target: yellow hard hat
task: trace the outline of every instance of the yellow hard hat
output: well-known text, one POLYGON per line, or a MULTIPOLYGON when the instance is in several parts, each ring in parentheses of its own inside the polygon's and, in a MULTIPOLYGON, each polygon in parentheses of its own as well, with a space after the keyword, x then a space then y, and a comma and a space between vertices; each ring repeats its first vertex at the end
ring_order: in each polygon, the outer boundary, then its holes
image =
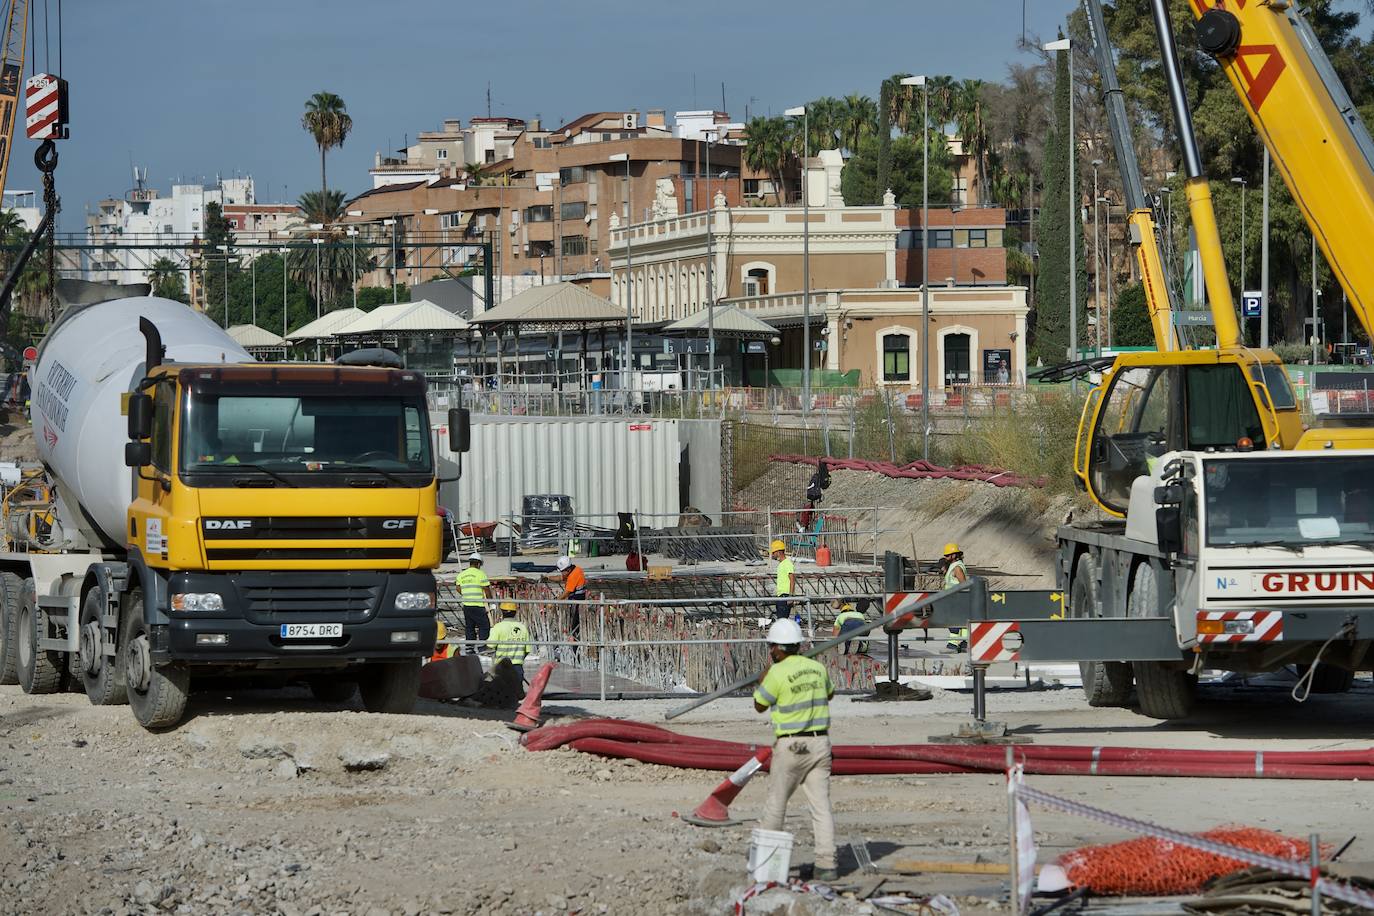
POLYGON ((770 553, 780 551, 786 551, 786 546, 782 540, 772 540, 770 547, 770 553))
POLYGON ((441 641, 446 638, 447 633, 446 626, 443 621, 437 621, 436 626, 436 640, 441 641))
POLYGON ((508 611, 510 612, 514 612, 518 611, 518 605, 512 601, 502 601, 499 605, 499 609, 504 612, 508 611))
POLYGON ((944 546, 943 555, 947 556, 953 554, 961 552, 957 544, 953 542, 949 542, 944 546))

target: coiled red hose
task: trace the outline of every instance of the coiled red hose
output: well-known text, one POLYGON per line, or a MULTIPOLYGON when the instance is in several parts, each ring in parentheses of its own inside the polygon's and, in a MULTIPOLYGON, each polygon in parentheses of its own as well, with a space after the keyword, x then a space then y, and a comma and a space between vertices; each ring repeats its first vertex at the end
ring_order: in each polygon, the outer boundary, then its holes
MULTIPOLYGON (((1179 749, 1042 745, 1014 745, 1011 750, 1014 759, 1031 775, 1159 776, 1235 778, 1374 780, 1374 749, 1354 751, 1210 751, 1179 749)), ((568 746, 583 752, 662 765, 732 772, 754 755, 760 745, 683 735, 651 724, 610 719, 593 719, 564 725, 539 728, 521 738, 527 748, 536 751, 568 746)), ((1002 772, 1006 765, 1006 746, 909 745, 835 745, 831 772, 837 775, 922 775, 1002 772)))

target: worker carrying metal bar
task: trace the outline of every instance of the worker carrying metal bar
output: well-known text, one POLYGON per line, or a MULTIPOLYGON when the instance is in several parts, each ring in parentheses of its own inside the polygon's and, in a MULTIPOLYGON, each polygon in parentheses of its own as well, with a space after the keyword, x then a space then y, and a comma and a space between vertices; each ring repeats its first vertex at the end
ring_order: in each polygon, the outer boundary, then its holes
POLYGON ((467 557, 469 566, 457 575, 456 582, 460 595, 464 618, 465 638, 468 642, 467 654, 476 654, 481 647, 472 643, 479 640, 485 642, 490 634, 491 626, 486 604, 491 598, 491 584, 483 569, 483 559, 480 554, 474 552, 467 557))
POLYGON ((790 616, 790 598, 797 593, 794 561, 786 553, 786 544, 780 540, 773 540, 770 545, 770 554, 778 564, 776 571, 775 593, 778 598, 775 611, 775 619, 784 619, 790 616))
POLYGON ((790 619, 780 619, 772 623, 766 637, 772 662, 752 695, 756 712, 770 711, 775 737, 770 767, 769 793, 761 823, 762 828, 780 832, 784 827, 787 802, 799 786, 811 810, 815 848, 815 880, 832 881, 837 878, 835 841, 829 789, 832 753, 828 735, 830 724, 829 702, 835 689, 823 665, 800 654, 803 635, 799 625, 790 619))
MULTIPOLYGON (((553 578, 562 584, 561 600, 570 601, 585 601, 587 597, 587 582, 585 573, 569 556, 565 555, 558 558, 556 565, 556 572, 553 578)), ((580 637, 581 609, 575 605, 567 605, 569 638, 573 641, 578 641, 580 637)))
MULTIPOLYGON (((944 577, 942 589, 946 590, 956 587, 969 579, 968 574, 963 558, 964 554, 955 542, 945 544, 940 566, 944 577)), ((968 629, 964 628, 950 629, 947 648, 955 652, 967 651, 969 634, 968 629)))
POLYGON ((531 650, 530 634, 526 625, 515 618, 518 608, 514 602, 504 601, 499 604, 501 619, 492 627, 488 643, 494 651, 494 662, 497 666, 504 662, 511 664, 523 683, 524 677, 523 663, 531 650))

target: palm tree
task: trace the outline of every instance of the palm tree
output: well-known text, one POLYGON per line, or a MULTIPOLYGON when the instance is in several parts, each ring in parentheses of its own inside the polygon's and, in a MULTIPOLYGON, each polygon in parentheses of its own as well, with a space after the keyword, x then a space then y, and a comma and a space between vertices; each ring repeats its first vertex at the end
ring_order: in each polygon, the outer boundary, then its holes
POLYGON ((963 144, 963 153, 973 159, 975 167, 975 182, 978 186, 980 203, 983 196, 983 187, 985 180, 985 158, 988 147, 988 133, 983 117, 982 95, 985 83, 981 80, 969 79, 961 82, 953 90, 953 120, 963 144))
POLYGON ((895 125, 904 133, 908 134, 914 110, 914 102, 913 87, 902 85, 901 81, 911 75, 907 73, 896 73, 883 82, 888 88, 889 108, 889 123, 895 125))
POLYGON ((928 86, 931 102, 933 123, 942 128, 954 119, 955 105, 954 103, 957 83, 953 77, 946 75, 940 75, 930 78, 928 86))
POLYGON ((877 132, 877 105, 871 98, 858 94, 851 94, 843 100, 843 111, 841 125, 842 142, 852 154, 858 149, 861 140, 877 132))
POLYGON ((777 204, 783 203, 783 177, 794 157, 794 125, 790 119, 782 117, 755 117, 746 125, 745 132, 746 145, 744 155, 746 166, 756 171, 768 174, 773 182, 777 204))
POLYGON ((336 190, 310 191, 302 194, 298 200, 298 205, 304 214, 307 223, 316 224, 329 224, 343 216, 344 200, 343 192, 336 190))
POLYGON ((326 153, 328 149, 342 146, 351 131, 353 124, 342 98, 330 92, 318 92, 306 101, 306 110, 302 117, 302 127, 311 134, 320 150, 321 166, 321 193, 328 191, 326 176, 326 153))
POLYGON ((185 284, 182 270, 178 263, 163 255, 154 261, 147 274, 147 278, 152 287, 151 292, 152 296, 186 302, 185 284))
POLYGON ((465 164, 464 171, 467 176, 467 181, 470 186, 479 186, 483 184, 484 178, 484 167, 481 163, 474 162, 465 164))
POLYGON ((808 115, 807 119, 810 133, 809 146, 812 151, 835 148, 843 128, 844 103, 834 97, 823 97, 812 102, 807 107, 808 115))

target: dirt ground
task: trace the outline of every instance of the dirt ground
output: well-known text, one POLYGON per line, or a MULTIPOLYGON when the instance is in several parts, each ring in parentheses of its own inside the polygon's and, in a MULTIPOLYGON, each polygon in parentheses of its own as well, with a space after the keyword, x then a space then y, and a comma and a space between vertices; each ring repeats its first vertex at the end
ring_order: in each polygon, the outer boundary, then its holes
MULTIPOLYGON (((713 830, 692 827, 673 817, 697 806, 722 775, 603 760, 569 751, 526 752, 495 713, 425 700, 410 716, 380 716, 324 706, 304 693, 197 694, 184 724, 160 735, 143 732, 126 707, 93 708, 81 694, 25 697, 17 687, 0 687, 0 913, 271 913, 290 914, 539 913, 685 914, 726 912, 744 882, 749 825, 713 830)), ((1365 677, 1352 694, 1294 703, 1282 688, 1207 688, 1198 716, 1184 725, 1164 725, 1127 710, 1090 710, 1078 689, 993 693, 989 712, 1033 742, 1257 749, 1347 749, 1368 747, 1374 731, 1374 688, 1365 677)), ((1337 845, 1356 834, 1346 862, 1374 862, 1374 793, 1358 783, 1146 778, 1032 777, 1046 791, 1190 831, 1239 822, 1303 836, 1314 830, 1337 845)), ((842 844, 865 841, 880 869, 900 860, 1006 861, 1006 793, 1002 776, 836 777, 832 783, 843 870, 853 879, 854 855, 842 844)), ((931 702, 894 705, 835 700, 836 743, 918 742, 950 731, 967 718, 968 694, 938 692, 931 702)), ((949 894, 965 913, 1006 912, 998 877, 891 877, 888 889, 949 894)), ((743 699, 728 699, 676 719, 671 726, 691 733, 738 740, 767 740, 767 727, 743 699)), ((1040 810, 1033 813, 1042 862, 1076 846, 1127 839, 1112 827, 1040 810)), ((606 715, 660 723, 670 701, 551 702, 544 709, 551 716, 606 715)), ((867 903, 774 899, 748 913, 874 913, 867 903)), ((759 816, 768 785, 762 774, 745 789, 731 811, 747 819, 759 816)), ((811 862, 809 819, 798 799, 787 827, 798 835, 794 864, 811 862)))

